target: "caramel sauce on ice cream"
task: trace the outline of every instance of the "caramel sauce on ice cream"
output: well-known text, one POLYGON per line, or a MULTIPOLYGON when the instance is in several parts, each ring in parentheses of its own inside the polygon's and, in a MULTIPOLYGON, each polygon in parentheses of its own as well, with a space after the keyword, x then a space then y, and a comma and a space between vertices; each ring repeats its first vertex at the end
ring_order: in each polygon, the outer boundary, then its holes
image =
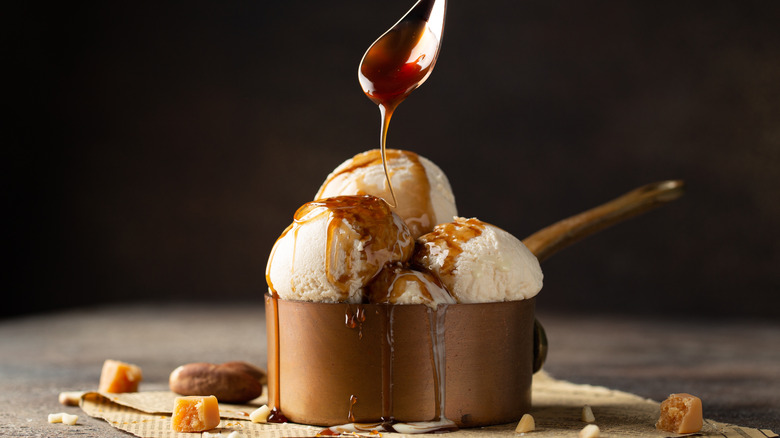
POLYGON ((305 204, 296 211, 293 222, 278 239, 272 250, 266 270, 266 279, 271 291, 283 298, 309 301, 362 302, 362 289, 388 262, 407 261, 411 255, 414 243, 408 228, 400 218, 392 212, 386 202, 374 196, 342 196, 314 201, 305 204))
POLYGON ((503 229, 477 219, 455 218, 452 222, 437 225, 432 232, 419 237, 412 260, 411 265, 433 273, 459 303, 495 302, 521 300, 531 298, 542 289, 543 275, 538 261, 531 251, 518 239, 503 229))
POLYGON ((411 237, 405 228, 399 226, 386 203, 372 196, 345 196, 319 200, 305 204, 296 212, 292 232, 296 233, 299 227, 324 215, 328 216, 327 236, 325 265, 328 280, 342 291, 346 300, 355 274, 363 285, 374 277, 388 260, 407 260, 411 252, 411 237), (337 267, 339 262, 346 264, 342 269, 337 267))
POLYGON ((452 304, 456 302, 439 280, 429 272, 405 267, 401 264, 396 263, 385 267, 367 287, 366 295, 369 303, 408 304, 423 304, 435 309, 438 304, 452 304))
POLYGON ((441 224, 435 227, 433 231, 419 238, 417 250, 414 255, 414 263, 419 266, 430 266, 429 258, 433 255, 443 254, 444 261, 440 268, 440 275, 447 276, 452 276, 456 268, 455 260, 463 251, 463 244, 483 233, 485 223, 475 218, 466 219, 457 217, 453 222, 441 224))
POLYGON ((345 195, 372 195, 388 200, 392 199, 388 179, 392 182, 397 197, 395 206, 391 209, 405 220, 415 238, 432 230, 437 223, 450 220, 457 212, 449 182, 443 172, 430 161, 410 151, 393 149, 387 149, 388 177, 384 174, 381 152, 378 148, 354 156, 340 165, 329 175, 316 194, 315 199, 345 195))

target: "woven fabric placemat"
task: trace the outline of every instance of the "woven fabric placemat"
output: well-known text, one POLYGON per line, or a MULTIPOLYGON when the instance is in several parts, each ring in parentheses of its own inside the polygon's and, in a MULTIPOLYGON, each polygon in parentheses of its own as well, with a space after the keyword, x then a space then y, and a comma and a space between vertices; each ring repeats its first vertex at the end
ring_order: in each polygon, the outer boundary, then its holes
MULTIPOLYGON (((554 378, 543 372, 535 374, 532 389, 533 407, 531 411, 536 423, 536 430, 523 435, 537 437, 576 437, 587 424, 580 420, 584 405, 591 407, 602 436, 662 437, 679 435, 657 430, 654 425, 659 415, 659 403, 636 395, 603 387, 572 383, 554 378)), ((143 438, 191 437, 199 434, 172 432, 171 427, 171 415, 175 394, 168 391, 145 391, 136 393, 114 394, 84 391, 80 404, 83 411, 90 416, 103 419, 116 428, 143 438)), ((244 438, 312 437, 323 431, 324 427, 295 424, 257 424, 248 420, 249 414, 267 400, 262 396, 246 405, 220 404, 221 423, 216 429, 208 431, 209 435, 225 437, 236 430, 244 438)), ((766 438, 779 436, 770 430, 749 428, 706 420, 704 426, 697 436, 748 437, 766 438)), ((514 432, 517 423, 478 428, 470 428, 448 433, 447 437, 458 438, 501 436, 512 437, 521 435, 514 432)), ((404 437, 413 435, 381 432, 381 437, 404 437)), ((358 436, 380 436, 366 431, 358 436)))

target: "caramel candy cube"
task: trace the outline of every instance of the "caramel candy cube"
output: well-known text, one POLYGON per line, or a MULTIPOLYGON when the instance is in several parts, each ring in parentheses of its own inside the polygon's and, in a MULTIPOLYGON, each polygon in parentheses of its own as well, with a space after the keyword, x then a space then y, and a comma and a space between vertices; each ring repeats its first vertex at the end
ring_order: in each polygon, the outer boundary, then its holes
POLYGON ((115 360, 108 359, 104 362, 101 374, 99 386, 99 391, 114 393, 137 392, 138 386, 142 379, 142 373, 141 368, 135 365, 115 360))
POLYGON ((220 419, 218 402, 216 396, 188 396, 184 397, 176 397, 172 417, 172 430, 178 432, 202 432, 213 429, 219 425, 220 419))
POLYGON ((660 417, 656 424, 656 428, 662 430, 682 434, 698 432, 703 427, 703 417, 701 400, 697 397, 686 393, 680 393, 676 394, 671 394, 666 400, 661 403, 660 410, 660 417))

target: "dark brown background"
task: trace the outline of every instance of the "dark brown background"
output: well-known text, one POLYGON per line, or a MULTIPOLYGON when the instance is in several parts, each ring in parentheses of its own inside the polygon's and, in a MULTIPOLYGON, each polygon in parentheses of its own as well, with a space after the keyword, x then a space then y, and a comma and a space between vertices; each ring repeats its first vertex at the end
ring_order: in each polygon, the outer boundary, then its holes
MULTIPOLYGON (((18 304, 1 306, 4 316, 100 303, 142 300, 261 301, 267 253, 299 205, 311 199, 325 176, 344 159, 378 144, 379 114, 359 88, 355 70, 365 49, 412 5, 405 2, 189 2, 174 4, 26 4, 4 15, 6 84, 2 176, 4 253, 2 292, 18 304)), ((683 178, 690 189, 681 200, 584 241, 545 262, 545 287, 537 304, 545 310, 658 315, 773 317, 779 304, 780 141, 780 1, 599 2, 502 1, 450 3, 443 51, 432 77, 396 112, 389 135, 389 146, 413 150, 435 161, 451 178, 461 216, 476 216, 522 237, 557 220, 596 205, 640 185, 662 179, 683 178)))

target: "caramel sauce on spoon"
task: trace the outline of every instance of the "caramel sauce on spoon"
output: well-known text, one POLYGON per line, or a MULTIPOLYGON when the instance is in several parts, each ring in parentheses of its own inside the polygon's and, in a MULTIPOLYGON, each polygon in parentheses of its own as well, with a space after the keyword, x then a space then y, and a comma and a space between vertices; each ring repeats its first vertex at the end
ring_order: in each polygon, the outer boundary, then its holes
POLYGON ((409 94, 426 80, 432 71, 440 51, 446 6, 446 0, 419 0, 399 21, 371 45, 362 58, 358 71, 358 78, 362 88, 367 97, 379 106, 381 119, 380 146, 386 179, 392 199, 391 205, 396 208, 397 202, 390 180, 386 156, 386 141, 390 120, 396 108, 409 94))

